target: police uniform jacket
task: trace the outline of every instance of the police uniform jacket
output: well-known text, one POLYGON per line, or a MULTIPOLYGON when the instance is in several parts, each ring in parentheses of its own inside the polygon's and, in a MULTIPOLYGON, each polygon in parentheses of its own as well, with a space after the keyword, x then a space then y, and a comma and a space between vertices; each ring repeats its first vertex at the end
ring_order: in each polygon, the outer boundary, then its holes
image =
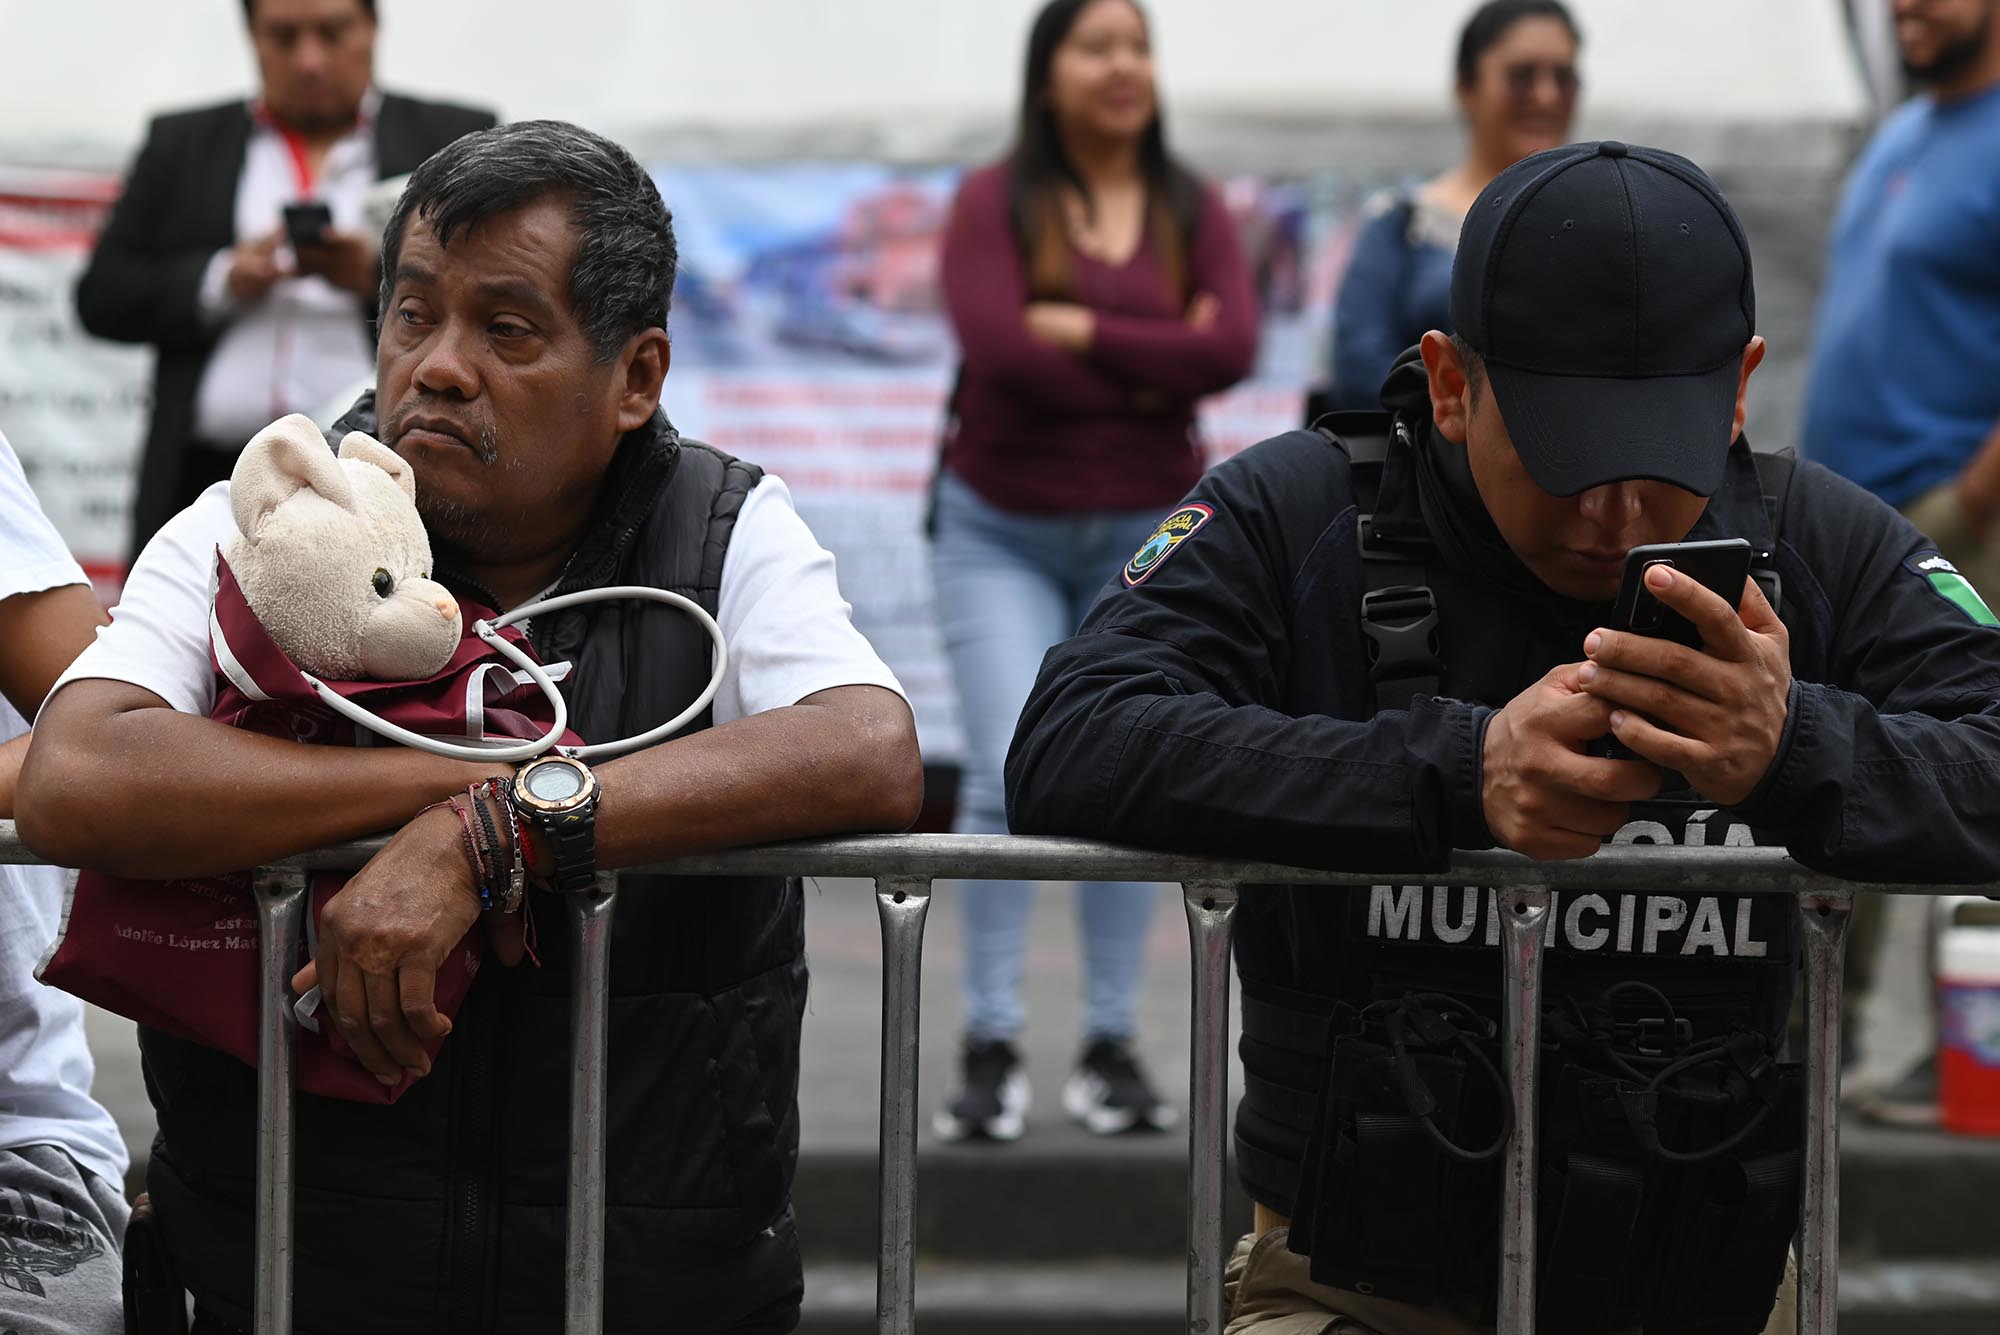
MULTIPOLYGON (((1554 595, 1512 555, 1477 498, 1461 447, 1433 437, 1420 390, 1402 404, 1416 433, 1383 467, 1377 522, 1428 536, 1444 672, 1439 691, 1378 713, 1368 670, 1355 474, 1344 451, 1316 432, 1296 431, 1265 441, 1211 470, 1122 573, 1112 577, 1075 637, 1050 651, 1020 721, 1006 770, 1010 828, 1312 867, 1441 868, 1454 850, 1492 847, 1480 800, 1483 738, 1491 713, 1558 663, 1581 661, 1583 639, 1611 610, 1554 595)), ((1782 742, 1765 780, 1734 810, 1688 798, 1659 812, 1635 807, 1621 840, 1661 843, 1781 843, 1803 864, 1847 877, 1943 884, 2000 878, 2000 629, 1932 545, 1895 511, 1823 468, 1801 461, 1785 491, 1775 545, 1755 456, 1738 440, 1722 485, 1688 540, 1743 536, 1772 549, 1794 673, 1782 742)), ((1402 958, 1490 995, 1499 980, 1489 899, 1415 886, 1360 892, 1257 887, 1243 897, 1235 933, 1248 1025, 1257 999, 1344 996, 1360 1004, 1402 958), (1365 951, 1377 943, 1405 948, 1404 957, 1365 951)), ((1766 897, 1691 899, 1573 895, 1552 912, 1550 980, 1563 987, 1565 961, 1613 960, 1618 976, 1650 978, 1682 995, 1722 980, 1765 1031, 1783 1019, 1793 957, 1790 908, 1766 897)), ((1253 1198, 1289 1216, 1303 1144, 1263 1125, 1252 1108, 1238 1111, 1238 1167, 1253 1198)))

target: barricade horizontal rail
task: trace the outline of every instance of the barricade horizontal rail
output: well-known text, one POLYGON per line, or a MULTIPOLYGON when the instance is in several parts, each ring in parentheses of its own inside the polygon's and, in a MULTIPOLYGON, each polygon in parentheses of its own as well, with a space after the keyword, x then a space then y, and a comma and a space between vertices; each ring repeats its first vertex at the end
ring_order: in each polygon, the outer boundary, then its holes
MULTIPOLYGON (((1840 984, 1846 927, 1855 892, 2000 894, 2000 885, 1938 888, 1843 880, 1803 867, 1776 848, 1609 846, 1586 860, 1543 864, 1506 852, 1459 852, 1443 869, 1339 871, 1138 850, 1074 839, 959 835, 882 835, 810 840, 691 856, 625 871, 695 876, 770 875, 873 879, 884 944, 878 1330, 896 1335, 914 1331, 914 1202, 922 930, 933 881, 943 879, 1118 880, 1180 883, 1186 903, 1194 961, 1189 1175, 1188 1328, 1192 1335, 1220 1335, 1223 1319, 1229 931, 1239 893, 1245 885, 1475 885, 1495 888, 1507 930, 1500 950, 1506 1067, 1514 1115, 1504 1179, 1499 1335, 1531 1335, 1535 1311, 1535 1122, 1544 925, 1563 890, 1770 893, 1796 897, 1803 925, 1808 1023, 1805 1165, 1799 1253, 1799 1332, 1833 1335, 1837 1289, 1840 984)), ((286 991, 290 960, 297 955, 307 870, 358 868, 384 843, 375 838, 282 859, 254 877, 265 951, 259 1079, 261 1120, 256 1327, 259 1335, 289 1332, 293 1197, 291 1183, 294 1020, 286 991)), ((605 997, 611 924, 619 873, 604 873, 593 891, 571 897, 577 945, 572 1027, 573 1069, 565 1330, 571 1335, 601 1332, 604 1228, 605 997)), ((40 862, 0 820, 0 864, 40 862)))
MULTIPOLYGON (((808 839, 690 856, 628 868, 624 872, 697 876, 768 875, 873 878, 886 874, 931 879, 1091 879, 1228 884, 1312 884, 1358 886, 1394 884, 1513 886, 1615 890, 1709 889, 1801 895, 1823 889, 1927 896, 1939 893, 2000 894, 2000 884, 1943 887, 1840 878, 1804 867, 1779 848, 1640 845, 1609 846, 1587 859, 1543 863, 1506 851, 1457 851, 1448 865, 1431 869, 1341 870, 1302 868, 1260 861, 1151 851, 1079 839, 1034 836, 902 834, 808 839)), ((276 860, 272 868, 331 870, 359 868, 388 841, 378 836, 276 860)), ((0 820, 0 865, 45 862, 19 841, 11 821, 0 820)))

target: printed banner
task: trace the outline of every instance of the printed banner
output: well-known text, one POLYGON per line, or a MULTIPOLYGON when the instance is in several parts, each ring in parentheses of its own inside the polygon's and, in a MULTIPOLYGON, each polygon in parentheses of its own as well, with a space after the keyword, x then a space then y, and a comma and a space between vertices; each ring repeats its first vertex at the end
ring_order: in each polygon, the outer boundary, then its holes
POLYGON ((152 353, 147 348, 104 342, 84 332, 75 313, 72 289, 121 184, 115 175, 0 168, 0 430, 13 446, 44 509, 107 600, 115 596, 122 574, 139 448, 148 418, 152 353))
MULTIPOLYGON (((952 695, 936 634, 922 521, 956 350, 940 301, 936 254, 959 170, 841 164, 657 167, 654 174, 674 215, 681 256, 670 327, 674 346, 665 407, 683 432, 754 461, 786 479, 808 524, 837 558, 841 583, 859 625, 911 692, 927 758, 949 764, 961 748, 952 695)), ((111 176, 0 168, 0 422, 55 524, 107 594, 121 574, 138 450, 146 425, 150 350, 93 340, 78 326, 71 291, 119 183, 111 176)), ((1264 315, 1258 369, 1249 381, 1203 405, 1202 429, 1212 457, 1220 458, 1298 423, 1305 387, 1324 365, 1328 310, 1357 223, 1361 186, 1343 177, 1228 180, 1222 187, 1256 278, 1264 315)))

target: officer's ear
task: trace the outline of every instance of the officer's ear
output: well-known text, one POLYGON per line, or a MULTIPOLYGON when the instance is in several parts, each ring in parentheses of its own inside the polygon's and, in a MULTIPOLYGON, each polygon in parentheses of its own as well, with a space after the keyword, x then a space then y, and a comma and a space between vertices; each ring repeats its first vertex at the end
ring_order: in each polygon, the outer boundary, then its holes
POLYGON ((1753 335, 1745 347, 1742 357, 1738 388, 1735 402, 1732 433, 1731 438, 1732 443, 1743 434, 1747 415, 1747 385, 1752 374, 1762 362, 1767 349, 1766 340, 1761 336, 1753 335))
POLYGON ((1473 404, 1472 379, 1452 339, 1440 331, 1432 330, 1424 334, 1419 348, 1427 371, 1434 424, 1445 438, 1461 446, 1466 443, 1473 404))

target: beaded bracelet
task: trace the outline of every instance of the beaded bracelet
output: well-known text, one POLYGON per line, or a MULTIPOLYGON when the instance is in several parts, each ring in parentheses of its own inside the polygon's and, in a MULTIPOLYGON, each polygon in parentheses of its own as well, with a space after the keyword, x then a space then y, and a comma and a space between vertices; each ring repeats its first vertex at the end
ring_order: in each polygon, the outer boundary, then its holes
MULTIPOLYGON (((516 912, 521 904, 525 887, 523 841, 518 813, 514 809, 508 784, 497 778, 491 778, 474 785, 471 792, 484 795, 498 810, 497 829, 505 831, 508 839, 502 843, 496 831, 496 848, 491 870, 492 894, 502 912, 516 912)), ((488 814, 482 800, 482 817, 488 814)))
POLYGON ((468 799, 476 810, 485 841, 484 849, 491 852, 491 858, 482 861, 479 891, 482 909, 490 912, 498 902, 504 868, 502 860, 505 852, 493 817, 484 798, 484 792, 492 787, 494 781, 488 780, 468 786, 468 799))

